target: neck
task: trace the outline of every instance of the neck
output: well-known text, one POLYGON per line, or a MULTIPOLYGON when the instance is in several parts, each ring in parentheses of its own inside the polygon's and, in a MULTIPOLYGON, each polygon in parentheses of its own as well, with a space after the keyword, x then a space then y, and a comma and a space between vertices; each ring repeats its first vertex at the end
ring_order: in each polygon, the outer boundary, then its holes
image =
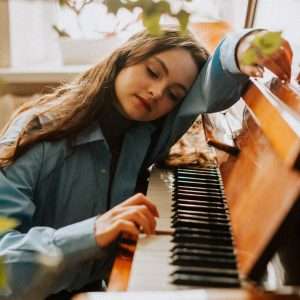
POLYGON ((118 138, 122 139, 127 130, 134 125, 135 122, 124 117, 118 110, 112 102, 107 102, 102 109, 98 119, 101 128, 105 137, 108 141, 109 143, 109 140, 118 138))

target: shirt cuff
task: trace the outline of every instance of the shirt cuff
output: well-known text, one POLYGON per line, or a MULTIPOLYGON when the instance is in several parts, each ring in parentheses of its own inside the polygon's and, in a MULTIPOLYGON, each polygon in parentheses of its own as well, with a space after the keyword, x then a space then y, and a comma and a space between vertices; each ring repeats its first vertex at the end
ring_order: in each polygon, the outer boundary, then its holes
POLYGON ((243 36, 247 35, 251 32, 253 31, 257 31, 257 29, 250 28, 252 29, 246 29, 241 31, 235 32, 230 33, 223 41, 223 42, 220 48, 220 55, 222 68, 226 71, 227 71, 234 74, 241 74, 241 72, 238 66, 236 58, 236 47, 238 46, 239 42, 243 36))
POLYGON ((102 253, 102 249, 97 245, 94 234, 94 229, 96 217, 95 217, 73 224, 72 224, 59 229, 55 232, 54 241, 55 245, 61 249, 64 256, 65 260, 71 260, 74 258, 77 262, 98 257, 102 253))

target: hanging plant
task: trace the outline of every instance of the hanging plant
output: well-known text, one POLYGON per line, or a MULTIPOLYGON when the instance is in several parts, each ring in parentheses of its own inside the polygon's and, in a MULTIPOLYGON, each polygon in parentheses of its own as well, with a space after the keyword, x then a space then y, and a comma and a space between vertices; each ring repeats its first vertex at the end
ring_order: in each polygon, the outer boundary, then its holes
MULTIPOLYGON (((190 15, 190 13, 184 9, 185 4, 193 0, 181 0, 181 9, 177 12, 172 12, 171 7, 169 2, 165 0, 156 1, 150 0, 103 0, 102 2, 107 8, 109 13, 116 15, 118 13, 119 9, 124 8, 132 12, 137 7, 141 9, 141 18, 145 27, 153 34, 160 34, 160 20, 162 15, 167 15, 173 17, 178 20, 181 31, 186 31, 190 15)), ((85 6, 94 2, 96 2, 92 0, 59 0, 59 4, 63 7, 63 6, 67 7, 73 11, 76 15, 78 17, 85 6)), ((53 28, 58 31, 58 33, 66 36, 66 32, 60 32, 63 31, 57 28, 53 28)))

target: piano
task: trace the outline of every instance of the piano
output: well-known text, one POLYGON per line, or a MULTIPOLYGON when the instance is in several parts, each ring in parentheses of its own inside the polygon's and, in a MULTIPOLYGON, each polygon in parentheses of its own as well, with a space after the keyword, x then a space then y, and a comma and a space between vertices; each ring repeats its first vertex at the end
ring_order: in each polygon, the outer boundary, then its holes
MULTIPOLYGON (((204 166, 191 165, 168 168, 153 167, 150 174, 147 195, 158 207, 160 214, 157 225, 157 234, 149 237, 141 235, 136 243, 121 243, 110 276, 108 291, 183 291, 196 289, 199 293, 199 300, 205 293, 205 299, 300 299, 300 228, 300 88, 294 84, 282 83, 278 78, 267 82, 252 79, 243 96, 244 105, 243 110, 238 119, 240 129, 233 128, 230 114, 219 113, 212 116, 206 115, 202 116, 203 132, 207 143, 205 151, 212 153, 213 160, 204 166)), ((90 299, 84 293, 75 299, 90 299)))
POLYGON ((300 171, 300 137, 299 88, 274 80, 266 84, 254 79, 242 97, 245 103, 241 128, 236 136, 232 135, 229 117, 225 136, 223 128, 218 128, 222 122, 215 122, 219 118, 227 118, 222 114, 216 114, 215 119, 203 115, 203 132, 206 138, 208 150, 215 152, 215 161, 204 166, 182 166, 170 169, 154 167, 151 172, 147 194, 156 204, 160 212, 157 228, 157 234, 149 237, 141 235, 136 245, 122 245, 111 275, 109 290, 148 291, 161 291, 195 289, 204 289, 213 295, 225 299, 239 295, 240 299, 275 299, 285 297, 292 299, 300 290, 300 275, 299 256, 300 250, 299 219, 300 171), (218 134, 219 129, 228 140, 222 140, 218 134))

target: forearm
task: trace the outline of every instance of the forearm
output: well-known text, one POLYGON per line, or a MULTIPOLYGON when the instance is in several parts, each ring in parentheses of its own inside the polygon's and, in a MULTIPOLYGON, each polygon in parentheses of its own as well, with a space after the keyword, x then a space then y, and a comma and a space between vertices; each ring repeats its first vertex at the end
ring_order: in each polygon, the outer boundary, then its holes
POLYGON ((38 279, 40 285, 47 285, 48 291, 45 290, 45 295, 57 292, 63 289, 78 289, 96 278, 91 278, 96 260, 99 267, 97 274, 99 276, 107 271, 101 270, 101 266, 105 266, 110 254, 108 249, 102 249, 95 243, 93 223, 96 219, 92 218, 57 230, 47 227, 34 227, 25 234, 15 231, 10 232, 3 236, 0 242, 0 252, 4 257, 9 276, 9 285, 11 289, 11 293, 23 293, 38 279), (61 263, 56 266, 56 269, 51 266, 51 262, 59 261, 62 257, 61 263), (50 264, 44 263, 46 259, 50 264))

